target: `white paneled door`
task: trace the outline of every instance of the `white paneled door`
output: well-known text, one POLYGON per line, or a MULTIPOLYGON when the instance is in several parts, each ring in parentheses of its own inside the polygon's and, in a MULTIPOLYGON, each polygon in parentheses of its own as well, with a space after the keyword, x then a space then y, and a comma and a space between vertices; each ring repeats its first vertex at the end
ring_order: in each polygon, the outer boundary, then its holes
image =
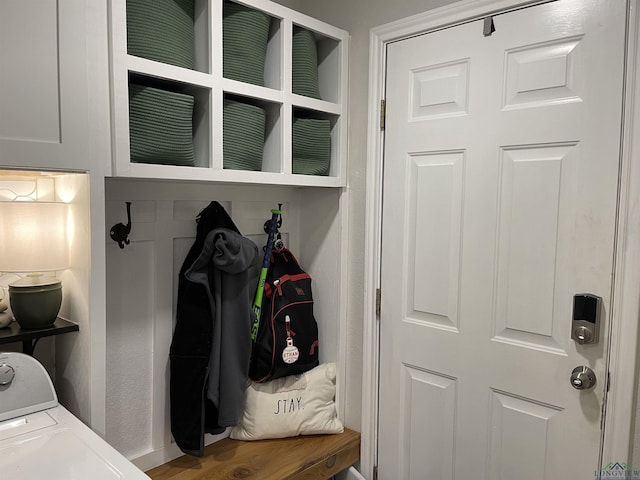
POLYGON ((479 20, 396 42, 387 47, 387 108, 383 192, 381 350, 380 364, 379 475, 380 480, 594 480, 599 464, 613 272, 624 56, 625 2, 620 0, 562 0, 493 16, 494 32, 485 36, 489 21, 479 20), (579 344, 571 338, 574 294, 590 293, 602 298, 600 336, 598 344, 579 344), (591 367, 597 378, 595 387, 577 390, 569 380, 576 366, 591 367))

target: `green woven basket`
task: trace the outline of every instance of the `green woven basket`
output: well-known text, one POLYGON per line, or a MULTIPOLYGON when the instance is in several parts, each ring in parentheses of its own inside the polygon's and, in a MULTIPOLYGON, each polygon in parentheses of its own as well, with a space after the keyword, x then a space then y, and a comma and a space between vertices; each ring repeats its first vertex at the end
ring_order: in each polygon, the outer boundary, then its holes
POLYGON ((132 162, 141 163, 194 166, 194 153, 192 132, 194 99, 192 96, 140 85, 129 84, 129 93, 130 155, 132 162))
POLYGON ((226 0, 223 6, 223 76, 226 78, 262 86, 264 85, 264 71, 268 38, 270 25, 270 17, 263 12, 246 7, 226 0))
POLYGON ((266 114, 265 110, 257 106, 229 99, 224 99, 223 106, 223 168, 228 169, 261 171, 262 165, 262 160, 265 137, 266 114))
POLYGON ((317 43, 314 34, 310 31, 294 25, 293 35, 292 54, 292 89, 293 93, 310 97, 320 99, 318 72, 317 43))
POLYGON ((190 69, 194 69, 194 0, 127 0, 126 4, 127 12, 127 48, 129 54, 190 69))
POLYGON ((292 130, 292 148, 293 152, 292 171, 295 174, 318 175, 328 175, 330 167, 331 147, 331 127, 330 120, 305 118, 294 118, 292 130))

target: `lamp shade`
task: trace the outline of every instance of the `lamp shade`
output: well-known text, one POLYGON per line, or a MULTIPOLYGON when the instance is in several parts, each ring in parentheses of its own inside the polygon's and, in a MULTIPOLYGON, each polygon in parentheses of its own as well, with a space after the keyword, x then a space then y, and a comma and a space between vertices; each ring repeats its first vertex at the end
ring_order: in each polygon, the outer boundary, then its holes
POLYGON ((40 272, 62 270, 69 267, 69 253, 67 233, 68 204, 48 202, 0 202, 0 272, 40 272))

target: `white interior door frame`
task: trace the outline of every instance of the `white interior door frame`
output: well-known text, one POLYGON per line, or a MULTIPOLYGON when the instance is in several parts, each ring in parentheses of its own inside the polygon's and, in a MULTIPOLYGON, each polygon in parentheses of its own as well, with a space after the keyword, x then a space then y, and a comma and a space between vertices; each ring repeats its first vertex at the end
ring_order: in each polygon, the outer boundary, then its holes
MULTIPOLYGON (((626 0, 629 11, 626 42, 626 86, 624 92, 624 116, 622 125, 619 211, 617 221, 614 290, 610 328, 610 387, 608 395, 604 435, 604 458, 630 463, 634 426, 637 371, 638 322, 640 312, 640 71, 640 0, 626 0)), ((385 96, 386 45, 391 42, 506 11, 547 2, 538 0, 466 0, 374 28, 370 33, 366 220, 365 259, 365 281, 362 430, 361 457, 361 471, 366 478, 372 478, 377 459, 379 319, 376 313, 376 291, 380 286, 380 269, 383 153, 384 149, 384 135, 380 128, 380 105, 385 96)))

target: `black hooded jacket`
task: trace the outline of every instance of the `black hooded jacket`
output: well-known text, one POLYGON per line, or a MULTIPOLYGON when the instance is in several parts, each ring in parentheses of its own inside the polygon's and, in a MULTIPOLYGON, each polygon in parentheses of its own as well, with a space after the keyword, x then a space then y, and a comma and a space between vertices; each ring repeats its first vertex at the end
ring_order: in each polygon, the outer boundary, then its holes
POLYGON ((256 245, 241 235, 223 207, 218 202, 213 202, 198 215, 196 240, 187 255, 179 274, 177 310, 177 320, 170 351, 170 374, 171 428, 174 439, 183 452, 198 456, 204 455, 204 433, 222 433, 225 428, 236 424, 241 408, 251 352, 250 335, 252 320, 250 296, 255 285, 249 274, 255 272, 260 261, 256 245))

